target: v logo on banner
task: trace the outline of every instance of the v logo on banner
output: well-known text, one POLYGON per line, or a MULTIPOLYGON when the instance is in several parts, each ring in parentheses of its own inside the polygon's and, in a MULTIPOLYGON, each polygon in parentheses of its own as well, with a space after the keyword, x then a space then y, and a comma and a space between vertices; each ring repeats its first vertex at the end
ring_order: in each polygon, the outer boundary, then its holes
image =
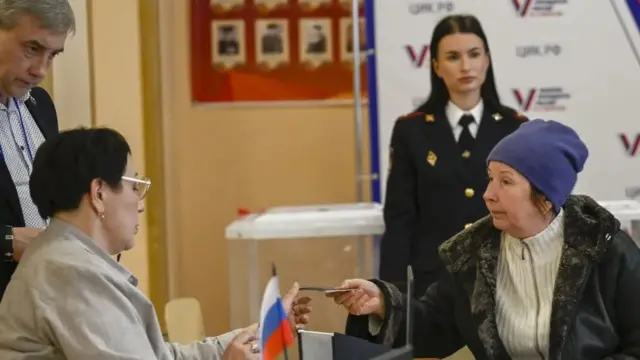
POLYGON ((636 134, 632 136, 622 133, 619 136, 623 146, 624 150, 627 155, 632 157, 636 156, 640 147, 640 134, 636 134))
POLYGON ((622 27, 635 56, 639 66, 640 66, 640 0, 611 0, 615 12, 622 27))
POLYGON ((534 89, 530 89, 526 91, 523 91, 519 89, 513 89, 513 93, 519 106, 521 111, 526 112, 530 110, 535 98, 537 92, 535 88, 534 89))
POLYGON ((512 0, 513 4, 514 7, 519 16, 524 17, 527 13, 529 9, 533 2, 533 0, 512 0))
POLYGON ((422 45, 417 48, 411 45, 406 45, 405 48, 410 61, 415 67, 420 68, 424 66, 429 53, 429 45, 422 45))

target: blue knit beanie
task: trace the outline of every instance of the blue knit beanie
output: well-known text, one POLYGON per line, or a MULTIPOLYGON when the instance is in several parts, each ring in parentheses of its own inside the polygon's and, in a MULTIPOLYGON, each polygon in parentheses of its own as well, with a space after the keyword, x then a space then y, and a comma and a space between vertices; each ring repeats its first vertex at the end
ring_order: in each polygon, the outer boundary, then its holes
POLYGON ((487 159, 487 164, 492 161, 498 161, 511 167, 522 175, 552 203, 554 211, 558 212, 564 204, 571 193, 577 180, 577 174, 581 172, 588 156, 588 149, 573 129, 553 120, 546 120, 536 119, 524 123, 515 131, 501 140, 490 153, 487 159))

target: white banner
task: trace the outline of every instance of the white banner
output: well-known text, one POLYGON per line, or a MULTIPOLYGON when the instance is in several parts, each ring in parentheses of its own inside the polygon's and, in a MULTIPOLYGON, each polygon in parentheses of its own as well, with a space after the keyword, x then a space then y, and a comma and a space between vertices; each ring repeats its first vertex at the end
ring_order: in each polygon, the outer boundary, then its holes
POLYGON ((599 200, 614 200, 640 196, 640 167, 638 163, 640 139, 640 0, 454 0, 450 1, 370 0, 367 4, 369 36, 373 35, 374 55, 369 57, 369 72, 372 139, 372 169, 380 178, 374 182, 374 199, 383 202, 388 164, 388 150, 392 126, 397 117, 412 112, 429 92, 429 43, 434 26, 444 16, 456 13, 469 13, 478 17, 488 37, 499 94, 503 103, 524 113, 530 118, 554 119, 573 127, 588 146, 590 153, 585 169, 579 177, 575 192, 588 194, 599 200))

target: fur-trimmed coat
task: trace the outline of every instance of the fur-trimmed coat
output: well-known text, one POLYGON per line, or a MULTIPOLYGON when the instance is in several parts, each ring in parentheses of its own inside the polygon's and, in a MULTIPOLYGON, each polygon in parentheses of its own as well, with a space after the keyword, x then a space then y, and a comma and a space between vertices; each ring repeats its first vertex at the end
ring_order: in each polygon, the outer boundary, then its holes
MULTIPOLYGON (((549 354, 549 360, 613 360, 640 359, 640 249, 620 227, 619 221, 609 212, 587 196, 571 196, 563 207, 565 212, 564 227, 565 241, 555 284, 550 327, 549 354)), ((490 218, 486 217, 444 243, 438 250, 447 270, 446 276, 432 285, 421 299, 413 302, 413 340, 415 357, 446 357, 466 345, 478 360, 506 360, 511 359, 499 335, 496 320, 496 303, 495 299, 501 232, 493 226, 490 218)), ((370 335, 368 328, 368 316, 348 316, 346 333, 380 343, 398 346, 404 344, 405 298, 393 285, 377 280, 372 280, 382 289, 387 310, 382 329, 376 337, 370 335)))

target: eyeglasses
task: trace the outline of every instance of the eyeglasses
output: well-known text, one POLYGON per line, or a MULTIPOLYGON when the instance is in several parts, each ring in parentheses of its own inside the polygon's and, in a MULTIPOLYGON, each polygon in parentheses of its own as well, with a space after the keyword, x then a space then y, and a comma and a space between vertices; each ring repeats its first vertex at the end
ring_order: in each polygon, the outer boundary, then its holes
POLYGON ((139 199, 140 200, 144 199, 150 188, 151 184, 151 180, 148 178, 139 179, 134 177, 122 176, 122 180, 125 180, 134 183, 134 190, 136 193, 139 199))

